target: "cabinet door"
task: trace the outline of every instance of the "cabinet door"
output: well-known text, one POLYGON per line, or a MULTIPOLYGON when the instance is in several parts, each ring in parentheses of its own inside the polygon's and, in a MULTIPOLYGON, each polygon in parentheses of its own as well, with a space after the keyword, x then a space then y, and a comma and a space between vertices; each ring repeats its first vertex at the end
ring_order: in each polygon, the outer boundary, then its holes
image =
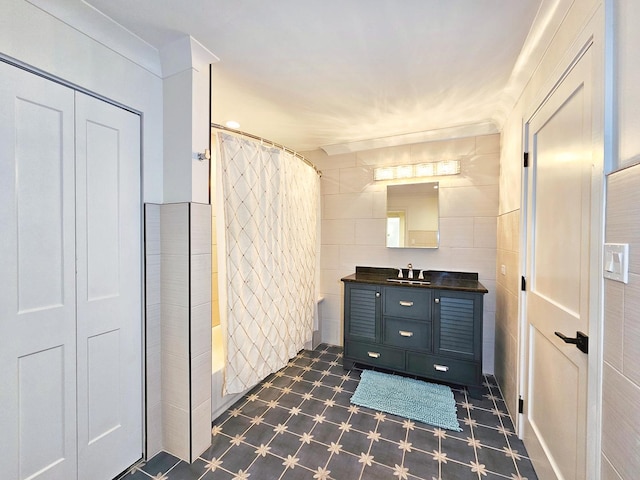
POLYGON ((481 294, 440 290, 434 293, 434 326, 435 348, 436 353, 477 361, 481 361, 482 333, 482 298, 481 294))
POLYGON ((374 342, 378 341, 380 336, 380 287, 375 285, 353 284, 345 284, 345 336, 347 339, 374 342))

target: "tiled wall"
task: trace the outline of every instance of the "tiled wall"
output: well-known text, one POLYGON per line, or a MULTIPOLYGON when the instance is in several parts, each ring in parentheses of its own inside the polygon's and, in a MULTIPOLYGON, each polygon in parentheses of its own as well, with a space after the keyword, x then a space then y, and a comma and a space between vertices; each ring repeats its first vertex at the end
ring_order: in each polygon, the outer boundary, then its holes
POLYGON ((518 341, 518 308, 520 291, 519 270, 519 239, 520 211, 517 210, 498 216, 497 265, 495 347, 495 375, 502 389, 510 414, 515 417, 517 410, 518 341))
POLYGON ((212 255, 210 239, 211 235, 211 205, 190 203, 190 335, 191 433, 191 463, 211 445, 211 390, 212 356, 211 321, 212 316, 211 303, 211 275, 212 255))
POLYGON ((604 349, 602 417, 602 478, 606 480, 635 479, 640 471, 640 416, 637 409, 640 403, 640 190, 640 164, 611 174, 608 178, 606 217, 606 243, 629 243, 629 284, 605 279, 604 304, 604 349))
POLYGON ((493 374, 494 364, 496 261, 500 136, 497 134, 372 150, 330 157, 320 150, 303 153, 323 172, 321 190, 322 196, 321 294, 325 299, 322 306, 322 341, 334 344, 342 344, 342 311, 343 287, 340 278, 354 272, 357 265, 369 266, 400 267, 412 262, 414 268, 478 272, 481 281, 489 291, 484 302, 484 370, 493 374), (440 183, 440 247, 436 249, 386 249, 386 182, 373 182, 373 169, 377 166, 420 163, 458 158, 461 162, 461 175, 433 178, 440 183))
POLYGON ((192 461, 210 445, 211 381, 211 213, 209 205, 189 203, 159 205, 146 205, 147 299, 147 447, 150 452, 165 450, 187 461, 192 461))
POLYGON ((146 336, 146 386, 145 390, 146 410, 145 420, 146 430, 146 450, 147 458, 151 458, 163 448, 162 441, 163 434, 162 429, 161 361, 161 313, 160 284, 161 280, 160 219, 160 205, 154 204, 145 204, 145 234, 146 316, 145 320, 146 336))

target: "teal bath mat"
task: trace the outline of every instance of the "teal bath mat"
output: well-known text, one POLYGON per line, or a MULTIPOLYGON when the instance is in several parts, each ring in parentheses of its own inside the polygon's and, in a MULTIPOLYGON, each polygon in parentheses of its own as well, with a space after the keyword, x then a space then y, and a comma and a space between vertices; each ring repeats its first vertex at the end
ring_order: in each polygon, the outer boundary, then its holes
POLYGON ((455 431, 462 431, 457 418, 456 405, 451 389, 447 386, 412 379, 369 370, 364 370, 361 375, 361 379, 351 399, 351 403, 357 405, 419 421, 431 425, 455 431))

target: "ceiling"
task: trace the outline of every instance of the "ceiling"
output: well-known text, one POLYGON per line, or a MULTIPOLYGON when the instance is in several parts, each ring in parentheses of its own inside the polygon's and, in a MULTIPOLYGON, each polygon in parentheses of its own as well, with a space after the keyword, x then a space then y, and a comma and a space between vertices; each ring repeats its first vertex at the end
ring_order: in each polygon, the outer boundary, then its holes
POLYGON ((126 28, 158 50, 188 34, 221 59, 214 65, 212 114, 213 122, 239 121, 240 129, 301 151, 323 147, 330 153, 348 151, 373 139, 387 139, 396 143, 408 143, 436 132, 481 131, 488 133, 499 131, 513 100, 505 92, 542 0, 181 0, 85 0, 90 5, 126 28))

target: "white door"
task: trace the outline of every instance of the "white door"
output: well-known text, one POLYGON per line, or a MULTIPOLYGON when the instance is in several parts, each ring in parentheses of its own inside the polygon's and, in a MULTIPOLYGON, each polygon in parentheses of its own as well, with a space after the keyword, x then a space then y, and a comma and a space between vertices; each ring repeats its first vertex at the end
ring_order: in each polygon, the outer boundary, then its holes
MULTIPOLYGON (((0 470, 3 479, 109 479, 141 457, 141 359, 139 145, 137 123, 133 127, 135 157, 125 157, 126 148, 118 150, 120 164, 86 168, 92 154, 76 155, 86 145, 104 161, 110 144, 80 123, 76 142, 75 105, 77 95, 79 116, 90 117, 85 105, 97 101, 50 81, 0 62, 0 239, 0 423, 0 470), (119 201, 107 207, 94 198, 109 189, 109 201, 113 201, 113 169, 121 177, 134 175, 114 187, 119 201), (127 431, 111 442, 122 442, 127 454, 105 445, 98 460, 93 450, 121 431, 127 431), (130 324, 122 337, 123 326, 103 321, 104 310, 130 324), (99 304, 106 297, 118 296, 124 289, 127 301, 99 304), (107 268, 94 258, 101 257, 114 264, 107 268), (119 292, 112 290, 117 280, 119 292), (122 164, 128 161, 136 167, 122 164)), ((118 145, 131 141, 128 136, 118 132, 118 145)), ((100 127, 118 131, 106 121, 100 127)))
POLYGON ((142 372, 141 239, 140 159, 139 116, 81 93, 76 93, 76 166, 77 312, 78 453, 79 479, 111 479, 142 457, 142 372))
POLYGON ((528 174, 526 272, 527 276, 526 313, 527 358, 524 423, 524 438, 528 451, 541 453, 532 455, 540 478, 584 479, 586 474, 586 444, 588 357, 574 345, 563 341, 555 332, 574 338, 577 331, 589 333, 589 300, 590 294, 589 265, 592 242, 591 210, 592 166, 592 54, 589 48, 532 118, 527 126, 530 163, 528 174))
POLYGON ((1 239, 0 246, 0 471, 6 479, 48 479, 75 478, 76 462, 76 383, 75 216, 74 148, 73 116, 74 91, 0 62, 0 219, 1 239))

